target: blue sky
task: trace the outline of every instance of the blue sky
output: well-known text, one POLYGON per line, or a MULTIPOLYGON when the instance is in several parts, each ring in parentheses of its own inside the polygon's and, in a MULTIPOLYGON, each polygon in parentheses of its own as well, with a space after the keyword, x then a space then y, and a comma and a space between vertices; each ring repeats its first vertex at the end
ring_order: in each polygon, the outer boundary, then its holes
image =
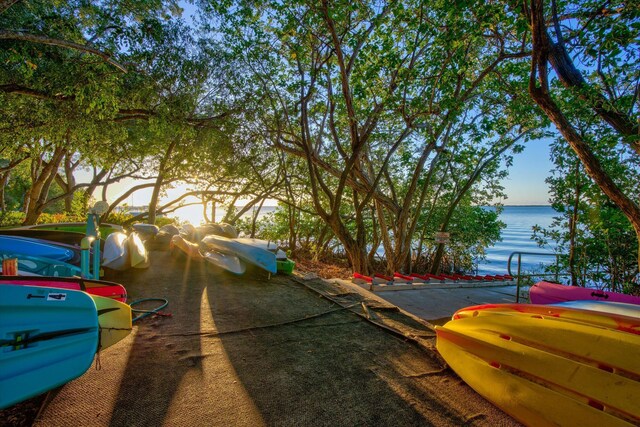
POLYGON ((509 171, 509 177, 503 182, 508 198, 500 201, 506 205, 549 205, 548 185, 544 180, 550 175, 550 171, 554 166, 550 159, 550 149, 549 145, 551 141, 547 139, 528 141, 524 151, 514 156, 513 164, 509 171))

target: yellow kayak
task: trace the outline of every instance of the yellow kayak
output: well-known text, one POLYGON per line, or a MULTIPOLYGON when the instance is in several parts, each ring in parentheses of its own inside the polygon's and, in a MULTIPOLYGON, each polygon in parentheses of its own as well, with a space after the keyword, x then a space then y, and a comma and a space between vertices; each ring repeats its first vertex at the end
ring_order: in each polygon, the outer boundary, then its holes
POLYGON ((90 295, 93 299, 97 309, 100 334, 98 351, 103 350, 109 347, 128 336, 132 329, 132 314, 130 306, 126 304, 110 298, 90 295))
POLYGON ((529 313, 527 309, 493 306, 479 306, 457 312, 453 320, 441 327, 437 327, 437 349, 455 372, 480 394, 524 424, 536 426, 624 426, 640 424, 640 336, 637 332, 639 320, 625 316, 623 328, 617 328, 619 319, 606 321, 607 313, 594 313, 595 322, 589 322, 587 311, 550 307, 551 313, 545 313, 534 305, 529 313))

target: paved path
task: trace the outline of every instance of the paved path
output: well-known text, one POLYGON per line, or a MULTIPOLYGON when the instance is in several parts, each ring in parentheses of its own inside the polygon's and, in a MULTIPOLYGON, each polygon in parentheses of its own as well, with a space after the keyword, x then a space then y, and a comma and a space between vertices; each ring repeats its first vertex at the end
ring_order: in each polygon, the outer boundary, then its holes
POLYGON ((425 320, 432 321, 450 317, 456 310, 473 305, 495 303, 515 303, 516 285, 510 286, 471 288, 451 288, 404 290, 400 291, 375 293, 380 297, 405 310, 425 320))
POLYGON ((267 279, 253 273, 240 277, 223 274, 205 265, 173 259, 165 252, 152 252, 152 266, 146 270, 131 270, 114 278, 126 285, 131 298, 160 297, 169 299, 167 310, 173 317, 148 318, 136 323, 130 337, 100 353, 101 370, 89 369, 84 375, 51 394, 35 425, 40 427, 93 426, 115 427, 264 426, 511 426, 517 423, 478 395, 444 366, 435 350, 435 334, 427 326, 379 301, 376 296, 322 281, 304 281, 282 276, 267 279))

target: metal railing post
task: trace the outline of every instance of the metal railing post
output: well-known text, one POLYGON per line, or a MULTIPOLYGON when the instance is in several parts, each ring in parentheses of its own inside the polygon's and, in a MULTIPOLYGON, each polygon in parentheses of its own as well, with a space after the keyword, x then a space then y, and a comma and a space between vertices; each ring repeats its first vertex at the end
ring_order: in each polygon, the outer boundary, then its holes
POLYGON ((521 253, 518 253, 518 258, 517 277, 517 289, 516 287, 517 292, 516 299, 516 303, 519 303, 520 294, 521 276, 521 253))
POLYGON ((81 241, 81 274, 83 278, 92 278, 90 269, 91 267, 90 256, 91 258, 91 246, 95 239, 93 236, 85 236, 81 241))

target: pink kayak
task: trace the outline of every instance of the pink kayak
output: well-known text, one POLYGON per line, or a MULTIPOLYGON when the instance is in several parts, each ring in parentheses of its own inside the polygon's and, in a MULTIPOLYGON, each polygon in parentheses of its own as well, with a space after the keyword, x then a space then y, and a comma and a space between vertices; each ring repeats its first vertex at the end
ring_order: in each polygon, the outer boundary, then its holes
POLYGON ((127 298, 127 293, 125 288, 121 285, 113 282, 72 277, 27 276, 0 276, 0 285, 38 286, 43 287, 67 289, 84 291, 89 294, 99 296, 110 298, 125 303, 127 298))
POLYGON ((640 305, 640 297, 619 293, 595 289, 564 285, 544 281, 537 283, 530 288, 530 301, 534 304, 554 304, 568 301, 585 300, 602 301, 617 302, 640 305))

